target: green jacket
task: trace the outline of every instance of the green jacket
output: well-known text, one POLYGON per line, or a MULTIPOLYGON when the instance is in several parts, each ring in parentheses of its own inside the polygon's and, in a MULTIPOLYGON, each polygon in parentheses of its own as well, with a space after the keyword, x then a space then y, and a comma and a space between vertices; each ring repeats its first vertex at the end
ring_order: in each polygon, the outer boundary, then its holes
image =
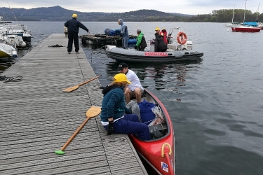
POLYGON ((143 36, 145 35, 141 32, 137 37, 137 41, 136 45, 137 47, 141 44, 143 36))

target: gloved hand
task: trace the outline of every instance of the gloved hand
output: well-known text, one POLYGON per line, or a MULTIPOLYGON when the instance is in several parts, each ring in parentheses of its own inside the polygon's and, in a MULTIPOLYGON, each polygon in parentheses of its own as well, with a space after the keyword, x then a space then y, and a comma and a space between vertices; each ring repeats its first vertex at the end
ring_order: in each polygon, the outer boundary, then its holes
POLYGON ((137 49, 137 46, 135 44, 134 49, 138 50, 137 49))
POLYGON ((109 122, 108 128, 107 135, 111 135, 113 133, 114 129, 114 121, 109 121, 109 122))

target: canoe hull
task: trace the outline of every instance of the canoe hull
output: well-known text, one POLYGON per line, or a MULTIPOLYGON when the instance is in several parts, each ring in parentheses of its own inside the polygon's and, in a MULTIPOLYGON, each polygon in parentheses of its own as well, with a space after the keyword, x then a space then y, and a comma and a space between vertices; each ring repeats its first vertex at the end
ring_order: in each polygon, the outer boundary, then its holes
POLYGON ((174 175, 175 173, 175 157, 174 136, 174 132, 172 123, 169 115, 166 109, 156 96, 155 97, 152 93, 145 89, 146 93, 148 97, 152 98, 155 102, 161 108, 166 121, 167 127, 167 132, 163 137, 156 139, 148 141, 143 141, 138 139, 132 135, 129 135, 130 139, 139 155, 159 174, 166 175, 174 175))

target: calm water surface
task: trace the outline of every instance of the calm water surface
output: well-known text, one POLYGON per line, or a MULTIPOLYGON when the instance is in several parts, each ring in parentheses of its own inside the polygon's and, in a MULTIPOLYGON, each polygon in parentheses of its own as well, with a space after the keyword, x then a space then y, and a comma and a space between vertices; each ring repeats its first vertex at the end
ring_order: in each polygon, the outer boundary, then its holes
MULTIPOLYGON (((143 86, 148 87, 164 104, 169 112, 173 122, 176 140, 176 175, 263 175, 263 73, 263 31, 256 33, 233 33, 221 23, 150 23, 126 22, 130 34, 136 34, 137 28, 141 29, 148 41, 153 38, 155 26, 168 29, 179 26, 188 35, 188 39, 194 42, 193 49, 204 53, 202 61, 198 62, 155 64, 129 64, 129 67, 137 73, 143 86)), ((96 74, 102 74, 100 81, 102 85, 107 85, 116 73, 118 64, 113 59, 106 57, 104 49, 85 46, 84 51, 96 74)), ((23 22, 31 30, 34 37, 32 43, 33 47, 52 33, 63 33, 63 22, 23 22)), ((98 33, 103 33, 105 28, 119 29, 117 22, 103 23, 83 22, 93 34, 98 33)), ((20 57, 28 52, 28 50, 19 51, 20 57)), ((82 29, 80 35, 86 34, 82 29)), ((174 31, 174 36, 178 31, 174 31)))

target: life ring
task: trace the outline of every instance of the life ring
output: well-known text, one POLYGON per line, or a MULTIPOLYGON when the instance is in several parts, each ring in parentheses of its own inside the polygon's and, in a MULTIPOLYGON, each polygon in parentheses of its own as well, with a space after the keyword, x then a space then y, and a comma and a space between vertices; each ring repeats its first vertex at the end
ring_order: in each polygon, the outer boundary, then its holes
POLYGON ((186 43, 187 41, 187 35, 183 32, 179 32, 177 36, 177 42, 182 45, 186 43))

